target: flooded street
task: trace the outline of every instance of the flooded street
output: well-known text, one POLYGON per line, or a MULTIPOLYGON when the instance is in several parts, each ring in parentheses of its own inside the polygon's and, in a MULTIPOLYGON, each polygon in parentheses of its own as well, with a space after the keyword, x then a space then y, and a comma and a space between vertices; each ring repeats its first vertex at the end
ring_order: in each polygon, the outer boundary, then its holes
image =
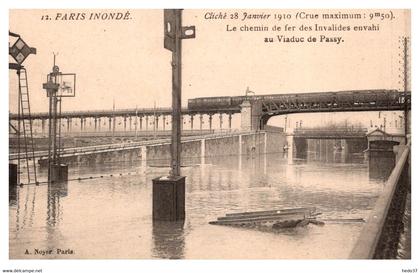
POLYGON ((152 178, 168 174, 169 168, 148 167, 143 170, 138 163, 130 165, 125 162, 86 166, 69 166, 69 178, 93 178, 69 181, 67 185, 54 185, 26 186, 17 189, 16 196, 9 201, 10 259, 24 258, 32 259, 49 258, 69 259, 122 258, 144 259, 165 258, 208 259, 240 259, 244 258, 261 259, 347 259, 364 223, 327 222, 324 226, 310 226, 273 231, 211 225, 207 223, 227 213, 285 208, 314 206, 321 214, 318 219, 347 218, 362 218, 366 219, 384 185, 382 180, 369 178, 368 162, 360 155, 351 155, 330 148, 324 150, 314 149, 303 159, 294 158, 290 155, 280 153, 239 157, 206 158, 206 164, 182 168, 182 175, 186 175, 186 221, 179 223, 152 223, 152 178), (68 254, 57 254, 55 249, 61 249, 68 254), (36 250, 46 250, 47 254, 36 250))

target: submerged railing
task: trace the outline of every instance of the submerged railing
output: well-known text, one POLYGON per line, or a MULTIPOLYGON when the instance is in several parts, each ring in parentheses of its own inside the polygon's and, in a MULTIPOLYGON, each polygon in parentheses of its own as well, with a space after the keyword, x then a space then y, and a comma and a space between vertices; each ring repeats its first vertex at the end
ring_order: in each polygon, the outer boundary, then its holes
POLYGON ((401 233, 403 229, 403 217, 407 193, 410 191, 410 158, 411 142, 409 141, 407 145, 403 146, 402 150, 395 167, 387 180, 384 188, 376 203, 374 208, 369 217, 351 253, 349 258, 354 259, 395 259, 397 255, 399 239, 401 233))

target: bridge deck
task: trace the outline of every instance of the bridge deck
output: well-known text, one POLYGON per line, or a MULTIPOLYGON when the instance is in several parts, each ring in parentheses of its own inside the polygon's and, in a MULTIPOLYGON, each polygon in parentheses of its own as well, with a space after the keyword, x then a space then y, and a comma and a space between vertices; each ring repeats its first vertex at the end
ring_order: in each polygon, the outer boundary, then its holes
MULTIPOLYGON (((138 116, 138 117, 158 115, 159 116, 164 115, 168 116, 172 114, 172 108, 143 108, 139 109, 133 108, 128 109, 105 110, 83 111, 63 111, 59 117, 64 118, 98 118, 121 117, 138 116)), ((187 108, 182 108, 181 113, 185 115, 202 114, 214 114, 219 113, 232 114, 241 112, 239 107, 228 107, 226 108, 209 109, 197 110, 191 110, 187 108)), ((40 112, 36 113, 31 113, 31 119, 48 119, 48 112, 40 112)), ((16 113, 12 113, 9 115, 9 119, 14 120, 18 120, 18 116, 16 113)), ((29 117, 23 116, 24 119, 29 117)))

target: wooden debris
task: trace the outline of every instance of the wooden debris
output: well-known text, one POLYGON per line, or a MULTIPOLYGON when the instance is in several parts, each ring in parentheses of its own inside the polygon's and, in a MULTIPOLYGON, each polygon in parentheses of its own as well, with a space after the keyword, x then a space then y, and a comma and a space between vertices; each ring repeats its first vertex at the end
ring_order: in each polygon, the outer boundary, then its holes
POLYGON ((286 228, 302 227, 311 224, 321 226, 325 225, 325 222, 350 223, 362 223, 366 221, 362 218, 355 218, 347 219, 343 218, 333 219, 334 218, 326 219, 317 219, 316 217, 323 213, 317 212, 315 207, 304 207, 302 208, 293 208, 272 210, 235 213, 228 213, 222 217, 218 217, 216 221, 209 222, 209 224, 220 225, 225 225, 238 227, 257 228, 269 228, 275 230, 286 228))
POLYGON ((263 211, 245 212, 239 213, 229 213, 222 217, 217 218, 217 220, 209 222, 209 224, 222 225, 236 226, 247 227, 270 226, 275 229, 297 227, 301 226, 305 226, 312 222, 315 216, 316 215, 320 215, 315 213, 316 209, 315 207, 308 207, 306 208, 297 208, 283 209, 263 211))

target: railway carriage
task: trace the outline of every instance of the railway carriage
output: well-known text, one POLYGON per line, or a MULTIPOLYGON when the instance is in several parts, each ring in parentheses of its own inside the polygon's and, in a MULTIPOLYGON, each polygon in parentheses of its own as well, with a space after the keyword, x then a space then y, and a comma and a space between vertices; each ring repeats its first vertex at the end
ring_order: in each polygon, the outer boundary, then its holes
POLYGON ((335 107, 345 107, 381 105, 389 105, 400 104, 403 99, 401 94, 396 90, 370 90, 366 91, 350 91, 328 92, 299 93, 293 94, 277 94, 246 96, 234 96, 208 97, 189 99, 188 102, 188 108, 191 110, 198 110, 207 109, 211 110, 238 107, 246 100, 261 100, 267 102, 272 102, 276 104, 281 108, 292 108, 335 107))
POLYGON ((232 103, 232 97, 227 96, 223 96, 221 97, 208 97, 189 99, 188 102, 188 108, 191 110, 214 109, 220 109, 227 108, 231 107, 232 103))

